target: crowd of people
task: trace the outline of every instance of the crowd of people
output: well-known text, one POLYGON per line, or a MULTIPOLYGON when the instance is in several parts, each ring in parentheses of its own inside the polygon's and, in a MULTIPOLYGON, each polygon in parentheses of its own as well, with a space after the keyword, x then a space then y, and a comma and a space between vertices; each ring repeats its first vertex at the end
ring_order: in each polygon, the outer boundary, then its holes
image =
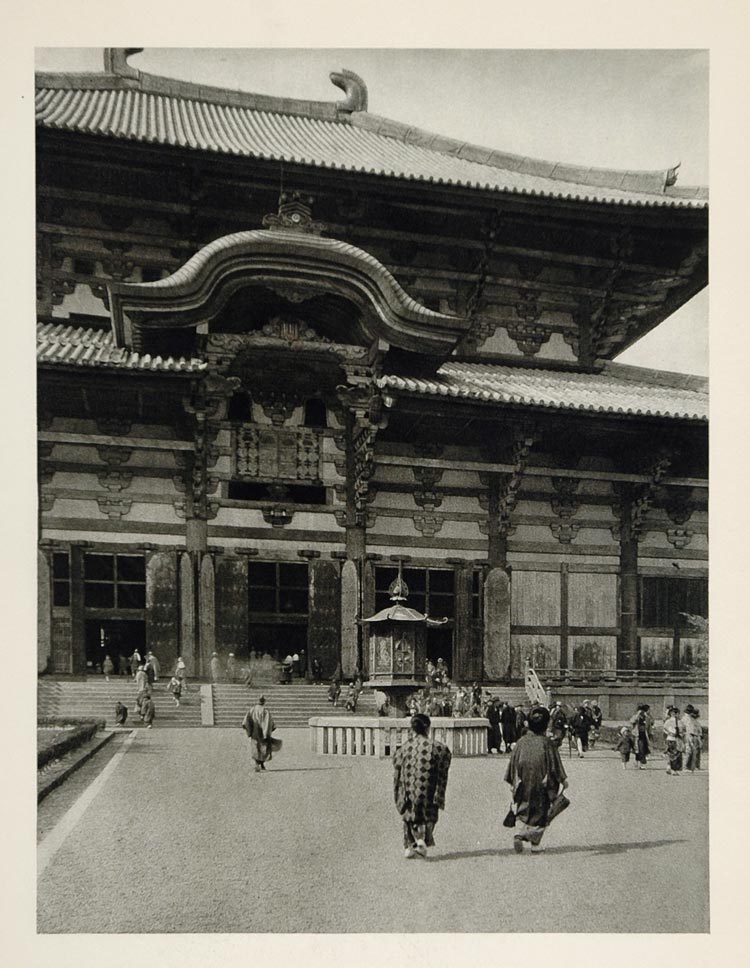
MULTIPOLYGON (((152 651, 148 651, 142 658, 137 648, 127 661, 133 671, 132 678, 135 688, 135 710, 145 728, 152 728, 156 717, 156 710, 153 698, 153 691, 161 674, 161 665, 152 651)), ((174 669, 165 689, 171 694, 175 706, 179 708, 183 694, 187 689, 187 679, 186 666, 181 656, 176 661, 174 669)), ((115 724, 124 727, 128 721, 129 709, 120 699, 115 706, 115 724)))

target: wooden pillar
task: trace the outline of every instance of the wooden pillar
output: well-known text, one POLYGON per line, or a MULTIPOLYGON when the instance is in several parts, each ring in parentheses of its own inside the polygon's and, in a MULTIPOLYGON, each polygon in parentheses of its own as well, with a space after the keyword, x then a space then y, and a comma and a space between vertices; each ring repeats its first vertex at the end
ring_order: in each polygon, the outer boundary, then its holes
POLYGON ((200 565, 198 605, 199 655, 198 668, 195 673, 200 676, 208 676, 210 668, 210 660, 215 647, 215 573, 213 557, 209 554, 203 554, 200 565))
POLYGON ((182 656, 188 676, 196 676, 198 667, 197 656, 196 617, 195 570, 192 554, 188 552, 180 555, 179 568, 179 610, 180 628, 178 653, 182 656))
POLYGON ((37 557, 37 669, 39 674, 51 670, 52 642, 51 636, 52 614, 52 581, 49 554, 40 548, 37 557))
POLYGON ((215 603, 216 612, 215 639, 216 649, 221 652, 224 660, 229 652, 238 655, 245 650, 248 642, 249 622, 248 564, 246 556, 228 555, 218 555, 216 562, 215 603))
MULTIPOLYGON (((376 597, 375 567, 374 558, 363 560, 361 567, 361 579, 362 583, 361 594, 361 612, 364 617, 374 614, 376 597)), ((360 660, 363 671, 369 675, 369 657, 371 628, 369 624, 361 627, 360 641, 361 645, 360 660)))
POLYGON ((148 553, 146 560, 146 647, 155 653, 164 673, 173 668, 178 654, 179 630, 179 603, 176 553, 171 551, 148 553))
POLYGON ((74 674, 81 675, 86 673, 85 625, 84 620, 83 556, 83 548, 79 545, 72 545, 70 556, 70 604, 71 626, 71 670, 74 674))
POLYGON ((505 567, 507 560, 507 535, 501 530, 500 519, 500 492, 502 480, 499 474, 490 474, 488 485, 488 558, 491 567, 505 567))
POLYGON ((341 575, 341 659, 344 676, 351 676, 358 662, 359 640, 359 628, 358 624, 360 600, 360 587, 359 570, 355 561, 347 560, 343 563, 341 575))
POLYGON ((620 634, 618 642, 617 667, 621 669, 636 669, 638 665, 638 543, 630 526, 631 509, 632 505, 630 497, 625 497, 622 502, 620 540, 620 634))
POLYGON ((568 605, 569 599, 569 567, 568 563, 561 563, 560 568, 560 666, 561 670, 568 670, 570 659, 568 635, 569 637, 569 609, 568 605))
POLYGON ((310 562, 308 634, 307 663, 311 663, 315 657, 320 661, 324 677, 331 677, 341 657, 340 644, 341 638, 341 594, 338 562, 317 559, 310 562))
POLYGON ((486 576, 484 588, 484 678, 500 680, 505 677, 510 667, 511 658, 510 619, 510 577, 503 567, 491 567, 486 576))

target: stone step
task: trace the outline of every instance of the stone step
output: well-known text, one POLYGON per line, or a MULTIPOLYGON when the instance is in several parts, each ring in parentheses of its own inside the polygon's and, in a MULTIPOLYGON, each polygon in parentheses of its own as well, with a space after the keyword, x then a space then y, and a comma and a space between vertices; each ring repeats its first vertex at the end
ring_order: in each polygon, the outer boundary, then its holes
MULTIPOLYGON (((294 682, 290 684, 258 684, 248 687, 241 684, 221 683, 213 685, 214 725, 222 727, 239 727, 249 707, 263 694, 278 726, 282 728, 305 727, 309 719, 316 716, 351 716, 344 708, 345 686, 338 707, 333 707, 327 700, 328 685, 294 682)), ((102 678, 83 680, 63 680, 41 679, 38 683, 38 716, 43 717, 58 717, 65 716, 102 718, 111 726, 114 722, 115 702, 122 701, 129 709, 129 723, 139 723, 135 706, 135 686, 132 678, 116 677, 108 682, 102 678)), ((159 726, 201 727, 199 683, 192 681, 179 708, 174 706, 171 696, 166 690, 167 681, 161 678, 152 689, 156 710, 156 721, 159 726)), ((491 694, 516 705, 527 702, 523 687, 490 686, 484 687, 491 694)), ((377 715, 373 690, 365 688, 359 698, 357 713, 366 716, 377 715)))
MULTIPOLYGON (((327 700, 328 687, 324 685, 279 685, 246 687, 242 685, 218 684, 213 687, 214 703, 214 724, 219 727, 236 727, 240 725, 249 707, 257 701, 258 697, 262 692, 278 728, 306 727, 309 719, 315 716, 330 715, 350 716, 341 703, 335 709, 327 700)), ((373 694, 368 690, 363 690, 358 703, 358 712, 367 715, 376 715, 376 709, 373 694)))
MULTIPOLYGON (((88 685, 83 682, 84 690, 68 688, 74 683, 57 683, 44 680, 38 683, 37 715, 41 718, 76 717, 86 718, 90 717, 104 719, 108 727, 114 725, 115 705, 118 701, 129 707, 128 725, 140 723, 136 707, 134 685, 129 681, 127 688, 104 682, 88 685)), ((180 707, 175 707, 171 696, 163 689, 156 688, 152 694, 155 706, 155 723, 160 726, 192 727, 201 725, 200 696, 196 687, 181 702, 180 707)))

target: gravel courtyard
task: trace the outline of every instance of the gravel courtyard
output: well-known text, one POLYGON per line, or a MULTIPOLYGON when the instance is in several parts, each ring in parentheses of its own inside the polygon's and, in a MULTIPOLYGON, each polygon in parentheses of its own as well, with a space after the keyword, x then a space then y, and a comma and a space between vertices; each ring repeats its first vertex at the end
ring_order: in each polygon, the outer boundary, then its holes
POLYGON ((507 756, 453 760, 445 810, 436 829, 436 845, 427 861, 403 859, 399 819, 392 801, 390 761, 314 756, 305 730, 279 731, 285 745, 264 774, 253 773, 248 746, 241 729, 140 730, 131 744, 125 732, 39 806, 38 930, 43 933, 254 932, 708 932, 708 774, 667 776, 660 756, 645 771, 623 770, 616 754, 606 748, 566 762, 572 806, 549 830, 542 855, 514 855, 510 832, 500 825, 510 800, 503 778, 507 756), (81 811, 94 783, 103 784, 75 824, 68 811, 81 811))

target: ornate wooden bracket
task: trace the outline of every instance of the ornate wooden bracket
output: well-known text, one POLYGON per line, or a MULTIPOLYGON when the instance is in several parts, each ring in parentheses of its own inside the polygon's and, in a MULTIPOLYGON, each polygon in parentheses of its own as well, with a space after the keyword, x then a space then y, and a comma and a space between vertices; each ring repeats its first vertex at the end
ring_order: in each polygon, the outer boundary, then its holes
POLYGON ((484 241, 483 249, 474 270, 475 280, 474 285, 467 297, 465 315, 469 322, 470 328, 462 342, 462 348, 474 350, 484 342, 495 330, 495 324, 478 319, 478 313, 481 305, 489 274, 491 256, 500 225, 500 215, 499 211, 493 211, 483 226, 482 234, 484 241))
POLYGON ((378 390, 370 383, 363 383, 353 386, 343 386, 338 388, 339 399, 349 413, 348 437, 349 449, 347 457, 349 464, 351 487, 348 510, 350 519, 349 524, 363 527, 367 526, 367 510, 369 487, 369 482, 373 474, 375 456, 374 447, 375 439, 379 430, 387 427, 388 413, 383 404, 382 397, 378 390))
POLYGON ((240 385, 239 378, 213 374, 193 384, 192 395, 183 397, 183 410, 191 417, 194 449, 192 455, 186 454, 185 462, 186 480, 186 510, 188 515, 206 520, 215 516, 218 510, 218 502, 208 502, 211 485, 207 470, 217 462, 220 452, 214 445, 231 396, 240 385))
POLYGON ((512 513, 516 505, 520 488, 525 470, 532 447, 539 439, 539 430, 531 424, 517 424, 513 429, 513 437, 510 456, 507 462, 514 466, 512 473, 504 474, 500 484, 498 506, 498 514, 499 530, 501 535, 507 534, 512 513))
POLYGON ((645 531, 645 518, 647 513, 653 506, 661 480, 666 474, 672 462, 672 456, 663 452, 657 457, 646 471, 650 479, 648 483, 642 485, 637 489, 631 502, 629 520, 625 522, 628 530, 628 536, 636 541, 640 539, 645 531))

